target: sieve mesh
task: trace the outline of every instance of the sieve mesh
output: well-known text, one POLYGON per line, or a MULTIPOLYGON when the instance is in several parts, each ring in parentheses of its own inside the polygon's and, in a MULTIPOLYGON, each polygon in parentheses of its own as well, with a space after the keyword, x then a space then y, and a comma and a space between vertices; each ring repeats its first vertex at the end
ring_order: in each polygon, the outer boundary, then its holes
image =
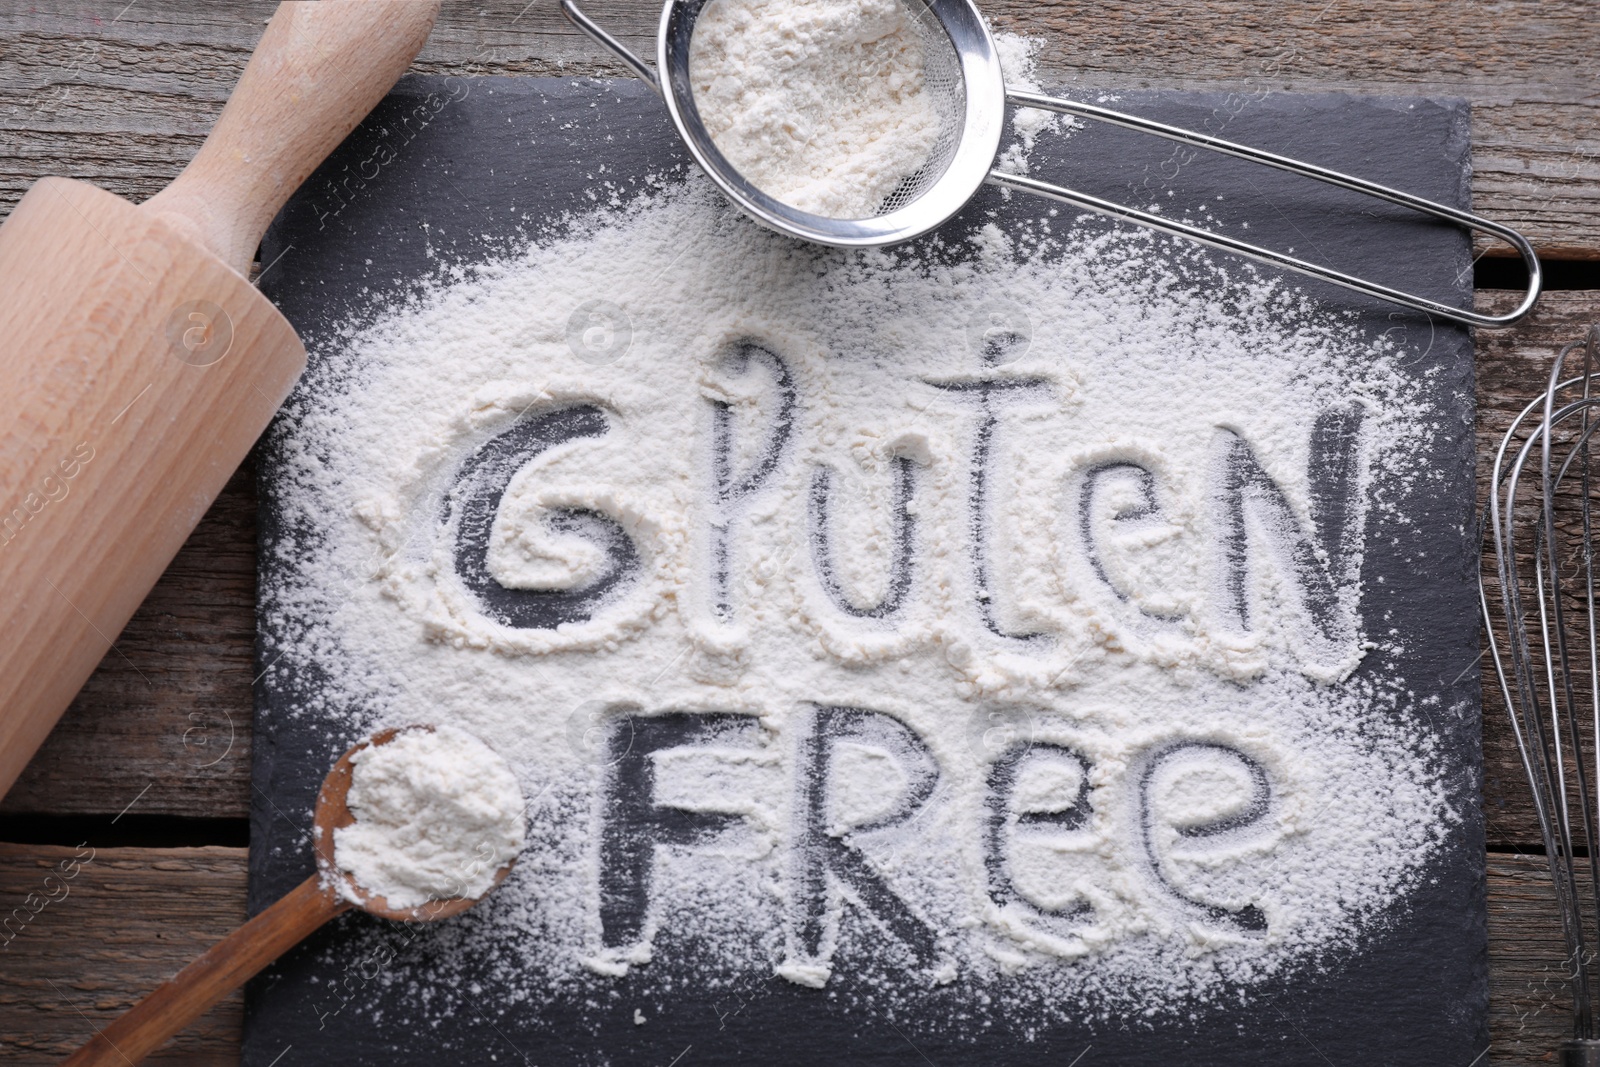
POLYGON ((585 30, 621 57, 660 90, 676 128, 698 163, 729 198, 755 220, 786 235, 837 247, 883 247, 926 234, 945 222, 966 204, 990 175, 1004 123, 1006 94, 993 41, 972 0, 894 0, 915 35, 921 59, 923 92, 935 120, 935 136, 924 160, 877 204, 852 217, 822 216, 785 204, 754 186, 719 150, 700 116, 689 71, 695 26, 704 11, 719 0, 665 0, 659 40, 659 76, 601 29, 581 21, 573 0, 562 0, 563 9, 585 30))
POLYGON ((913 202, 935 185, 944 174, 959 148, 966 112, 965 85, 958 53, 948 33, 925 0, 899 0, 921 40, 924 54, 924 91, 938 116, 939 124, 938 136, 928 158, 918 170, 904 178, 879 206, 875 215, 884 215, 913 202))

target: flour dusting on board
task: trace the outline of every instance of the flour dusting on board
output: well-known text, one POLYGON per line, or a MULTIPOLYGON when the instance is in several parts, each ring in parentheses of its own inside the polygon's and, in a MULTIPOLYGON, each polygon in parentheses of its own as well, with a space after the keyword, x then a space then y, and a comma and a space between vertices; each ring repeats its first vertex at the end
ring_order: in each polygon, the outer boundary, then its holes
MULTIPOLYGON (((1019 108, 1014 110, 1011 121, 1012 141, 1003 145, 997 161, 1000 169, 1011 173, 1027 175, 1030 171, 1030 155, 1040 137, 1046 133, 1059 133, 1080 125, 1076 118, 1037 108, 1019 108)), ((1007 89, 1043 92, 1037 73, 1038 60, 1046 42, 1044 38, 1003 31, 993 34, 1007 89)))
POLYGON ((529 802, 527 847, 515 871, 429 967, 487 966, 508 1000, 538 1004, 639 972, 705 989, 753 989, 779 975, 852 1012, 897 1011, 932 1002, 950 1026, 1102 1016, 1154 1020, 1204 1002, 1237 1001, 1374 934, 1421 874, 1452 819, 1420 697, 1358 664, 1385 636, 1362 628, 1363 531, 1393 520, 1384 502, 1410 479, 1422 385, 1395 366, 1396 350, 1286 288, 1143 232, 978 229, 967 244, 849 254, 794 244, 744 222, 695 177, 543 238, 522 256, 454 275, 342 337, 318 339, 315 366, 279 428, 280 488, 288 578, 265 593, 286 651, 275 671, 316 663, 327 684, 305 713, 361 729, 426 720, 470 731, 510 763, 529 802))

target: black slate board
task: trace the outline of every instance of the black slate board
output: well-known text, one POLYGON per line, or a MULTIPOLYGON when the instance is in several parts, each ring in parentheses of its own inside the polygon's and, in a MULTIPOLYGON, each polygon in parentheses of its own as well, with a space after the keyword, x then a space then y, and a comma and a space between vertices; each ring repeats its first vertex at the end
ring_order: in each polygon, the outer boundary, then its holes
MULTIPOLYGON (((1406 635, 1403 649, 1369 658, 1360 670, 1399 674, 1417 693, 1443 697, 1432 724, 1444 737, 1451 803, 1462 814, 1420 888, 1396 906, 1390 935, 1356 944, 1324 971, 1302 974, 1233 1011, 1210 1009, 1159 1026, 1101 1023, 1047 1027, 1030 1039, 1005 1028, 954 1036, 910 1018, 878 1021, 837 1014, 825 997, 773 978, 750 1000, 680 989, 646 1027, 634 1026, 630 1011, 652 979, 641 971, 616 981, 610 1005, 578 1026, 562 1007, 541 1012, 500 1002, 494 990, 436 989, 433 1013, 453 1016, 442 1025, 416 1026, 393 1014, 375 1022, 369 1006, 383 1003, 355 937, 374 920, 348 915, 275 965, 249 989, 244 1061, 251 1065, 497 1062, 644 1065, 732 1063, 1015 1064, 1471 1064, 1485 1051, 1487 999, 1473 535, 1472 349, 1467 331, 1310 282, 1305 286, 1334 305, 1356 308, 1369 329, 1386 330, 1412 351, 1404 365, 1431 378, 1440 430, 1428 445, 1436 478, 1417 480, 1403 506, 1413 521, 1394 538, 1370 539, 1364 565, 1366 630, 1396 628, 1406 635)), ((625 191, 644 175, 687 165, 659 103, 636 83, 536 79, 408 77, 291 200, 262 244, 263 286, 309 344, 437 272, 518 246, 536 222, 590 207, 596 171, 625 191)), ((1046 136, 1033 155, 1034 174, 1179 213, 1204 203, 1227 230, 1279 247, 1465 305, 1470 302, 1470 244, 1464 235, 1401 211, 1236 161, 1213 158, 1113 129, 1090 126, 1063 143, 1046 136)), ((1119 107, 1364 175, 1450 204, 1469 205, 1468 114, 1462 101, 1278 94, 1122 93, 1119 107)), ((285 714, 316 682, 306 674, 270 674, 257 685, 249 908, 257 913, 313 870, 307 830, 316 789, 332 758, 352 741, 345 726, 285 714)), ((951 229, 1038 212, 1042 202, 985 189, 951 229)), ((267 549, 283 536, 274 508, 274 452, 264 454, 261 536, 267 549)), ((263 625, 257 654, 262 668, 275 660, 284 636, 263 625)), ((276 580, 272 552, 262 552, 264 590, 276 580)), ((414 929, 417 943, 449 938, 449 930, 414 929)))

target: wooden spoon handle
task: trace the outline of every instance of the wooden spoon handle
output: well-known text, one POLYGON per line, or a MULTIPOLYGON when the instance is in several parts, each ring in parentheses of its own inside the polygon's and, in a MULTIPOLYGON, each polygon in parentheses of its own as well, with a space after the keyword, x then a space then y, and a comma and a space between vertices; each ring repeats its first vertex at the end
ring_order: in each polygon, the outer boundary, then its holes
POLYGON ((419 52, 437 16, 441 0, 328 0, 291 2, 280 4, 214 128, 194 159, 175 181, 140 208, 160 214, 239 272, 245 273, 262 234, 288 197, 382 98, 419 52))
POLYGON ((62 1063, 71 1067, 127 1067, 142 1060, 240 985, 334 917, 352 906, 334 890, 324 886, 315 874, 291 892, 226 937, 130 1009, 62 1063))

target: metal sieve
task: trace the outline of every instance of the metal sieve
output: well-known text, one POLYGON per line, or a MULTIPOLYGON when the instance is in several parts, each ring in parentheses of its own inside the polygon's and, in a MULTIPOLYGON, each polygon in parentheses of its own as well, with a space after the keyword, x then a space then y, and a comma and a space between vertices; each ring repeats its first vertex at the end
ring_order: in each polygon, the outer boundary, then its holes
POLYGON ((984 183, 1025 191, 1290 270, 1462 324, 1489 327, 1510 326, 1533 308, 1543 284, 1539 262, 1529 242, 1515 230, 1459 209, 1295 159, 1090 104, 1005 88, 998 52, 985 20, 970 0, 899 0, 922 40, 925 53, 924 85, 940 118, 940 133, 926 164, 899 184, 870 218, 837 219, 802 211, 771 197, 744 178, 719 151, 698 114, 690 81, 690 45, 697 17, 711 0, 665 0, 656 44, 659 74, 585 15, 573 0, 561 0, 561 9, 572 22, 622 60, 663 98, 673 123, 698 164, 729 199, 755 220, 781 233, 829 246, 852 248, 886 246, 919 237, 942 225, 964 206, 984 183), (1030 177, 994 169, 1008 105, 1045 110, 1100 121, 1247 160, 1381 199, 1501 239, 1517 250, 1528 270, 1529 284, 1523 299, 1512 312, 1493 316, 1454 307, 1206 229, 1030 177))

